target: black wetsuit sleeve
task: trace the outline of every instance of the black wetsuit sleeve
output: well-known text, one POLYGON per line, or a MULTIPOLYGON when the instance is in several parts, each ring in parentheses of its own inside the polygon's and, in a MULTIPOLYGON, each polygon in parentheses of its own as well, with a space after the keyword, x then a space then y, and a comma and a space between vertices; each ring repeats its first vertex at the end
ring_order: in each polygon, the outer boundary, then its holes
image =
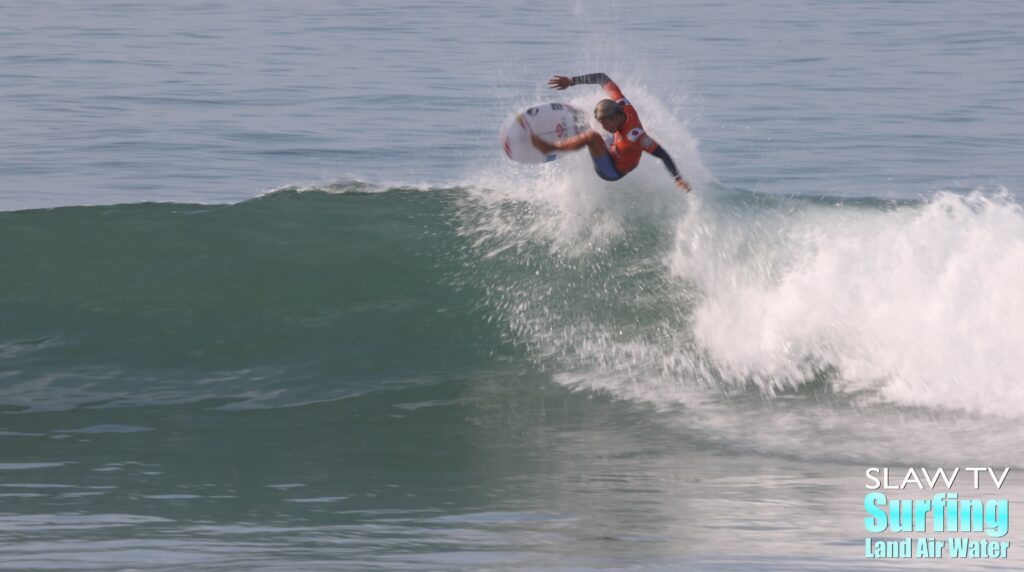
POLYGON ((603 86, 612 81, 605 73, 595 73, 577 76, 571 77, 572 85, 589 84, 595 84, 603 86))
POLYGON ((666 151, 660 145, 656 150, 650 153, 662 161, 667 169, 673 176, 675 178, 680 176, 676 167, 673 161, 666 151))

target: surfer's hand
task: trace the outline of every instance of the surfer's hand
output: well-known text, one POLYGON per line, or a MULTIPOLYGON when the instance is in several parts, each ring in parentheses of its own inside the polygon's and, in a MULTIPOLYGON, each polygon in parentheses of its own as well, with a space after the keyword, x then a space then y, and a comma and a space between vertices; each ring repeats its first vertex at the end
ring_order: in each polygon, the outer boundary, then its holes
POLYGON ((571 78, 564 76, 554 75, 548 82, 549 87, 553 89, 564 90, 571 86, 572 82, 571 78))
POLYGON ((533 145, 535 147, 543 153, 546 154, 556 150, 556 147, 540 138, 540 137, 536 135, 531 133, 531 142, 533 145))
POLYGON ((674 179, 675 185, 680 189, 688 193, 691 191, 691 187, 687 181, 680 176, 674 179))

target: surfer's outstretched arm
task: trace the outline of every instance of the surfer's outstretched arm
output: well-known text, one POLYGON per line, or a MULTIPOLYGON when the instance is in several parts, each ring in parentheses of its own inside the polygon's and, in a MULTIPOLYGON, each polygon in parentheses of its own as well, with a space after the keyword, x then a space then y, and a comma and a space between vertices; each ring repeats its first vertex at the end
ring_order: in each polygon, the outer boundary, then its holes
POLYGON ((556 75, 547 82, 552 89, 564 90, 571 86, 589 84, 596 85, 600 85, 613 100, 622 100, 624 97, 620 89, 614 81, 604 73, 595 73, 569 77, 556 75))
POLYGON ((603 86, 612 81, 605 73, 595 73, 571 77, 556 75, 551 78, 548 83, 551 88, 562 90, 574 85, 589 84, 595 84, 603 86))
POLYGON ((623 99, 620 88, 605 73, 599 72, 597 73, 587 74, 576 76, 566 76, 554 75, 548 82, 549 86, 553 89, 563 90, 575 85, 600 85, 614 100, 623 99))

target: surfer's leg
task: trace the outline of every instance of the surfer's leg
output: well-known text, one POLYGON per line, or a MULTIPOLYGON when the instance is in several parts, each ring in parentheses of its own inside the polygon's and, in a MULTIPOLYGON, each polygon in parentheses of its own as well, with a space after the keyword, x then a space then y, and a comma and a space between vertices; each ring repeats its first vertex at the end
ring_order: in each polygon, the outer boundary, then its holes
POLYGON ((595 131, 588 131, 575 136, 566 141, 566 146, 572 149, 578 149, 586 145, 590 153, 591 157, 595 159, 601 156, 609 155, 609 151, 604 139, 595 131))
POLYGON ((595 170, 600 178, 609 181, 616 181, 624 176, 617 169, 611 156, 605 140, 595 131, 590 131, 576 137, 586 137, 586 144, 594 164, 595 170))
POLYGON ((547 143, 535 135, 531 137, 534 146, 545 153, 556 150, 561 151, 576 150, 587 147, 593 161, 598 176, 605 180, 614 181, 622 177, 615 166, 606 143, 600 134, 595 131, 588 131, 556 143, 547 143))
POLYGON ((611 156, 607 153, 600 156, 592 156, 595 170, 600 178, 609 181, 615 181, 621 179, 623 175, 619 172, 615 166, 611 156))
POLYGON ((553 142, 547 142, 536 135, 531 133, 531 142, 537 149, 544 153, 548 153, 552 151, 573 151, 587 147, 593 157, 597 153, 603 153, 607 154, 608 150, 605 146, 603 139, 595 131, 587 131, 564 140, 553 142))

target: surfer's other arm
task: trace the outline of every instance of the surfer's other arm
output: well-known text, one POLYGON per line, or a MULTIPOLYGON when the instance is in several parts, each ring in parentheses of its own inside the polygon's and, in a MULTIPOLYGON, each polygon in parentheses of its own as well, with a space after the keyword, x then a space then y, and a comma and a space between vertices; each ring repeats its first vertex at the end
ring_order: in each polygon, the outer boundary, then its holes
POLYGON ((691 188, 688 182, 680 175, 676 166, 667 151, 641 128, 635 128, 629 132, 626 136, 628 140, 638 145, 646 152, 661 160, 665 167, 673 177, 674 184, 680 189, 690 193, 691 188))
POLYGON ((678 188, 687 192, 690 192, 691 188, 689 184, 679 173, 673 161, 664 148, 659 145, 654 151, 647 151, 652 155, 656 157, 662 161, 666 168, 673 176, 673 181, 678 188))

